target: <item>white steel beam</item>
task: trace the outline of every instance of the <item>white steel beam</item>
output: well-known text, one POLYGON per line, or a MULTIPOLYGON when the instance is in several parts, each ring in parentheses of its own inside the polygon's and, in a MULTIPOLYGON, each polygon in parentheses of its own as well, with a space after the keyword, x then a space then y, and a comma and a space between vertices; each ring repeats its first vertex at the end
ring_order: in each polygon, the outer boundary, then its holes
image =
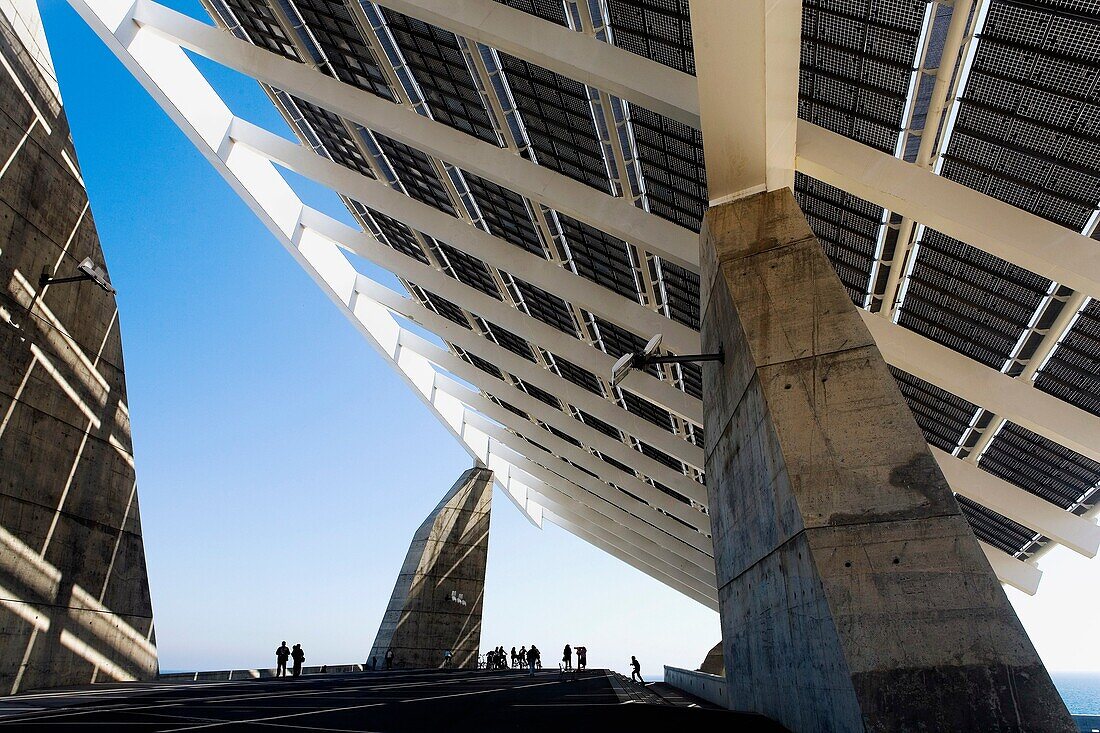
POLYGON ((372 179, 317 154, 310 148, 284 138, 239 118, 234 118, 230 134, 233 140, 252 149, 279 164, 404 223, 414 229, 446 243, 577 305, 621 327, 634 331, 647 338, 659 332, 664 335, 663 344, 674 353, 696 353, 699 347, 698 332, 561 267, 444 212, 404 194, 380 180, 372 179))
POLYGON ((379 0, 379 4, 530 62, 568 78, 609 93, 699 130, 699 101, 695 79, 688 74, 530 14, 491 0, 379 0))
POLYGON ((657 254, 694 271, 698 271, 698 245, 696 233, 633 206, 630 201, 606 194, 513 153, 330 77, 309 66, 287 59, 237 38, 222 29, 195 20, 149 0, 136 0, 129 16, 124 12, 111 31, 129 20, 211 60, 318 105, 352 121, 417 148, 431 156, 453 164, 657 254))
MULTIPOLYGON (((426 308, 417 302, 363 276, 356 289, 397 313, 425 327, 445 340, 485 359, 499 368, 553 394, 559 398, 701 470, 705 464, 702 449, 686 441, 683 436, 676 436, 615 404, 576 385, 569 381, 458 325, 426 308)), ((490 382, 478 385, 491 392, 497 381, 490 376, 490 382)))
POLYGON ((1028 595, 1033 595, 1037 592, 1042 573, 1040 569, 1031 563, 1022 561, 980 540, 979 544, 997 577, 1003 583, 1011 586, 1028 595))
POLYGON ((794 186, 794 167, 797 124, 797 101, 801 40, 802 0, 691 0, 690 9, 709 198, 713 205, 762 191, 794 186))
POLYGON ((979 363, 952 349, 874 314, 860 310, 863 319, 888 363, 1016 423, 1094 460, 1100 461, 1100 418, 1033 387, 1031 381, 1014 378, 979 363))
POLYGON ((1093 297, 1100 297, 1100 249, 1094 240, 912 164, 801 120, 798 126, 797 170, 830 184, 1030 271, 1093 297))
POLYGON ((952 490, 1087 557, 1095 557, 1100 547, 1100 527, 1094 522, 1064 510, 1055 505, 944 451, 930 445, 931 450, 952 490))

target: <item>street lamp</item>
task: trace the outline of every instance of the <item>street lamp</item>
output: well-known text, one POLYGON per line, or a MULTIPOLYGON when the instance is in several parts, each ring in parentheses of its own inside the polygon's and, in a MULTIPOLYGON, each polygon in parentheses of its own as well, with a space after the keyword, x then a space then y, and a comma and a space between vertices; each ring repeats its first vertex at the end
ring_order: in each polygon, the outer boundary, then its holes
POLYGON ((662 338, 660 333, 651 338, 641 352, 633 352, 622 355, 615 363, 611 372, 611 386, 616 387, 625 379, 632 369, 641 368, 653 364, 687 363, 709 361, 724 362, 724 354, 720 351, 716 353, 660 356, 655 355, 661 344, 662 338))
POLYGON ((77 267, 81 274, 77 276, 57 278, 44 273, 39 277, 39 290, 48 285, 87 281, 91 281, 108 293, 116 292, 107 279, 107 274, 104 268, 96 266, 90 257, 84 259, 77 267))

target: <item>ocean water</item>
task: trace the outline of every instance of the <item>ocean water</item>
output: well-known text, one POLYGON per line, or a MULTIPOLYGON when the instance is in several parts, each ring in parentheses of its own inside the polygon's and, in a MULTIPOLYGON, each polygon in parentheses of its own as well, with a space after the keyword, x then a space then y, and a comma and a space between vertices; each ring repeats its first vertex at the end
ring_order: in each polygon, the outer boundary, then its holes
POLYGON ((1071 714, 1086 715, 1100 715, 1100 673, 1066 673, 1052 672, 1051 675, 1056 687, 1062 696, 1071 714))

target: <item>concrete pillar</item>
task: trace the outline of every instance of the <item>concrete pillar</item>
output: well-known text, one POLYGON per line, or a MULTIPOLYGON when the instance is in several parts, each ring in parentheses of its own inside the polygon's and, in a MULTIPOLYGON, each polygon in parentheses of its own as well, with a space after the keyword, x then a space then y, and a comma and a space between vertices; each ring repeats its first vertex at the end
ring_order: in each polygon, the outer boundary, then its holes
POLYGON ((72 278, 86 256, 102 267, 104 259, 46 49, 34 0, 0 3, 0 50, 6 65, 0 72, 0 695, 36 688, 149 678, 157 673, 157 661, 130 434, 119 317, 114 296, 87 281, 39 287, 41 273, 72 278))
POLYGON ((958 507, 884 361, 788 189, 755 195, 709 210, 701 236, 702 343, 705 351, 724 350, 725 362, 704 367, 707 488, 711 513, 726 671, 731 707, 760 712, 797 731, 894 731, 921 730, 1072 731, 1076 728, 958 507))
POLYGON ((386 650, 393 648, 395 668, 436 668, 442 665, 444 650, 452 651, 452 666, 458 668, 476 668, 479 654, 484 586, 488 545, 493 479, 492 470, 475 466, 464 473, 415 533, 370 654, 382 667, 386 650))

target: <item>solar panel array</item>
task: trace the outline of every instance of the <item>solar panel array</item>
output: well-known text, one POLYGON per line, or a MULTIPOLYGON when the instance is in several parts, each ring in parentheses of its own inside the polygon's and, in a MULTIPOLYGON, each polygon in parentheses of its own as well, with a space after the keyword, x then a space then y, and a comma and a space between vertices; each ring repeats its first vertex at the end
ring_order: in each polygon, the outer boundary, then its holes
MULTIPOLYGON (((939 121, 926 119, 936 70, 960 75, 959 99, 938 166, 942 175, 1090 236, 1100 189, 1100 8, 1069 0, 992 0, 971 61, 944 55, 944 40, 952 9, 929 0, 803 0, 798 116, 877 149, 914 161, 923 135, 935 135, 939 121)), ((322 71, 492 144, 503 146, 599 191, 630 196, 639 207, 695 231, 708 203, 701 132, 536 65, 371 3, 316 0, 210 0, 218 18, 241 37, 290 58, 315 61, 322 71)), ((387 182, 417 199, 691 328, 699 328, 698 276, 599 229, 310 104, 275 94, 281 108, 303 139, 340 164, 387 182)), ((1071 294, 1057 283, 918 225, 905 268, 896 322, 993 369, 1019 375, 1034 357, 1034 386, 1092 414, 1100 413, 1100 306, 1088 302, 1050 353, 1037 353, 1047 329, 1071 294)), ((928 441, 1062 508, 1080 513, 1095 501, 1100 465, 914 376, 895 369, 894 375, 928 441)), ((615 357, 639 349, 649 335, 628 331, 466 253, 455 243, 437 241, 348 199, 361 223, 388 245, 615 357)), ((902 226, 899 216, 813 178, 797 174, 794 194, 854 303, 877 311, 892 294, 883 292, 902 226)), ((612 44, 689 74, 695 74, 688 0, 495 0, 546 21, 579 30, 583 16, 612 44)), ((703 445, 701 428, 569 361, 408 282, 411 294, 427 308, 693 445, 703 445)), ((501 397, 508 386, 570 416, 585 434, 628 447, 694 481, 705 477, 666 452, 511 374, 470 350, 451 345, 452 352, 496 379, 492 400, 524 421, 536 419, 501 397)), ((1046 539, 973 501, 959 500, 978 537, 1012 555, 1027 555, 1046 539)), ((614 468, 623 483, 636 479, 687 502, 681 493, 543 421, 539 426, 614 468)), ((698 399, 702 393, 699 366, 649 368, 651 373, 698 399)), ((611 485, 634 496, 639 487, 611 485)))

